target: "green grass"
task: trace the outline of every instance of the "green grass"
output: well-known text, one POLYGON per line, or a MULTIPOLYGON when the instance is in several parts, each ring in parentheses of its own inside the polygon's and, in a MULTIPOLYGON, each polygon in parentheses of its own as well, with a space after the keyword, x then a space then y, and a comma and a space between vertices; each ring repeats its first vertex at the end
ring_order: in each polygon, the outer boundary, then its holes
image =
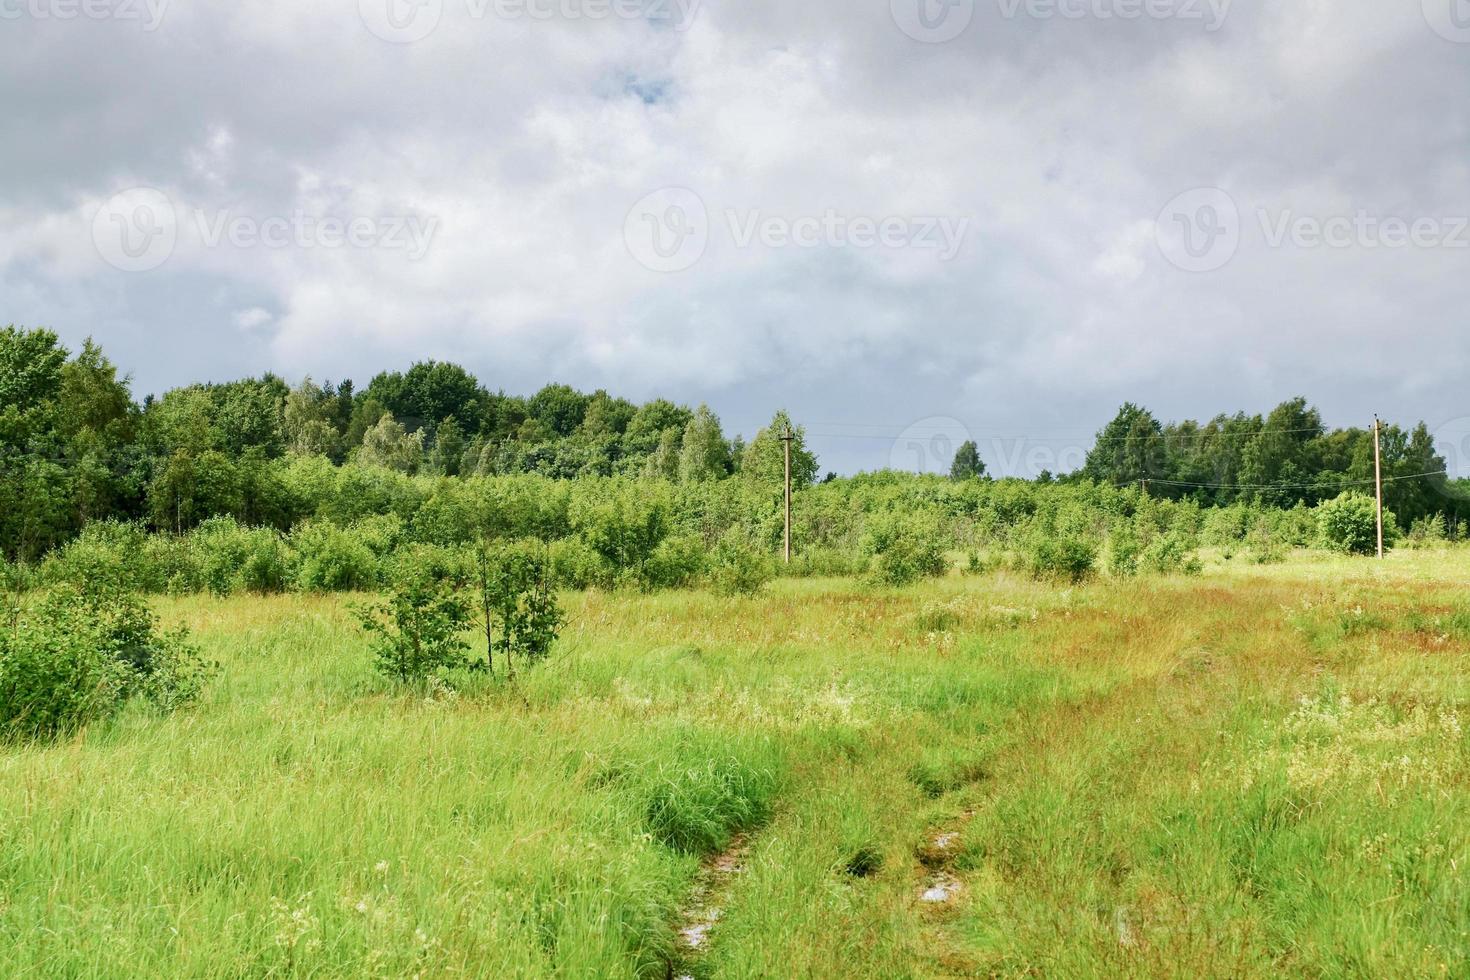
POLYGON ((992 573, 888 592, 841 580, 781 581, 758 600, 696 594, 569 596, 571 623, 554 659, 507 686, 398 691, 380 681, 342 598, 160 600, 164 621, 186 623, 223 670, 198 707, 161 719, 140 708, 60 744, 0 747, 0 976, 436 976, 698 977, 1015 975, 1446 976, 1470 973, 1470 712, 1470 553, 1397 553, 1386 564, 1304 555, 1271 567, 1211 559, 1203 576, 1059 587, 992 573), (710 882, 719 917, 696 955, 678 937, 697 883, 710 882), (919 900, 936 873, 959 883, 952 902, 919 900), (716 855, 739 844, 742 871, 713 877, 716 855))

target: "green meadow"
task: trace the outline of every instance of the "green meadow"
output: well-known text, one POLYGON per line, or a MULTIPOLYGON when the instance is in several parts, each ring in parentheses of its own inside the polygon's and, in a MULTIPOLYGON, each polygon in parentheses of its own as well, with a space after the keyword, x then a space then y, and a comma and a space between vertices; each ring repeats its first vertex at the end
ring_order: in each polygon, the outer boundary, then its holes
POLYGON ((1255 566, 1208 556, 1203 575, 1057 585, 998 570, 888 590, 846 579, 778 580, 757 598, 723 598, 702 591, 566 593, 567 626, 551 658, 508 681, 477 677, 404 689, 379 678, 347 595, 152 599, 166 625, 186 625, 219 669, 197 705, 163 717, 137 702, 116 719, 57 741, 0 745, 0 975, 20 977, 420 977, 1463 976, 1470 972, 1470 564, 1463 550, 1398 552, 1382 563, 1299 552, 1284 564, 1255 566))

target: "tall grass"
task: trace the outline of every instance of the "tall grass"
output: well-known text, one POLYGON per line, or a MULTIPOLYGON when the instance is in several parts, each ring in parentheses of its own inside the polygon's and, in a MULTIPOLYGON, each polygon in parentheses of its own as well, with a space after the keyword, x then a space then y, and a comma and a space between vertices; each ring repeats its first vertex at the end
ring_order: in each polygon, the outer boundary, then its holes
POLYGON ((1455 552, 1404 552, 1384 564, 1320 558, 1267 566, 1212 563, 1203 578, 1149 576, 1070 587, 998 573, 889 590, 830 580, 782 580, 758 598, 590 593, 568 597, 570 624, 554 658, 507 686, 397 689, 376 678, 344 597, 171 598, 157 602, 165 623, 187 625, 222 670, 197 707, 165 718, 139 709, 57 743, 0 746, 0 976, 664 976, 680 960, 678 924, 701 863, 743 834, 749 853, 723 895, 709 947, 688 966, 697 976, 1170 975, 1464 975, 1470 926, 1466 710, 1470 640, 1461 626, 1470 571, 1455 552), (951 867, 961 891, 941 907, 919 901, 937 831, 957 832, 951 867))

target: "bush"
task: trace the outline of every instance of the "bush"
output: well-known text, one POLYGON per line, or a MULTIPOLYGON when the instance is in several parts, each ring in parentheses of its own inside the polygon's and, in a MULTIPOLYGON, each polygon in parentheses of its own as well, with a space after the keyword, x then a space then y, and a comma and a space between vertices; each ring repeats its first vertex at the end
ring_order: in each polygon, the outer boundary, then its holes
POLYGON ((758 551, 737 531, 732 529, 722 537, 710 555, 707 575, 711 590, 722 596, 753 596, 759 593, 775 574, 771 557, 758 551))
POLYGON ((640 583, 649 581, 645 567, 669 533, 670 509, 662 484, 640 484, 624 481, 598 480, 589 482, 570 503, 568 517, 572 528, 586 544, 598 553, 619 579, 629 578, 640 583))
POLYGON ((644 566, 638 582, 642 587, 652 589, 668 589, 685 587, 705 572, 705 546, 702 540, 695 536, 681 535, 664 539, 656 548, 644 566))
POLYGON ((150 558, 150 537, 141 525, 112 521, 94 522, 84 528, 80 536, 49 556, 42 565, 41 576, 44 582, 52 584, 68 583, 80 587, 106 587, 137 591, 162 592, 167 582, 160 569, 150 558))
POLYGON ((376 666, 380 673, 403 683, 424 680, 442 670, 462 668, 470 665, 467 645, 462 635, 471 623, 470 605, 452 586, 423 579, 414 579, 396 586, 385 601, 362 606, 357 610, 361 627, 370 635, 376 666))
POLYGON ((1444 514, 1437 514, 1421 518, 1414 521, 1407 536, 1407 542, 1410 547, 1419 548, 1434 547, 1448 542, 1449 538, 1447 523, 1444 514))
POLYGON ((569 538, 552 542, 548 548, 553 577, 556 583, 565 588, 576 590, 610 586, 613 577, 611 570, 603 557, 589 545, 579 539, 569 538))
POLYGON ((1107 549, 1107 565, 1109 573, 1117 577, 1125 578, 1135 576, 1139 569, 1139 563, 1143 547, 1131 524, 1123 523, 1114 527, 1109 535, 1107 549))
POLYGON ((1034 578, 1065 580, 1075 584, 1084 581, 1092 575, 1097 557, 1097 549, 1092 543, 1076 535, 1058 535, 1034 534, 1027 543, 1022 559, 1026 569, 1034 578))
POLYGON ((889 586, 909 585, 926 578, 943 576, 948 569, 941 537, 933 522, 916 517, 908 517, 892 512, 870 518, 863 549, 875 558, 870 577, 878 584, 889 586))
POLYGON ((470 581, 474 562, 472 550, 465 548, 440 546, 429 544, 411 544, 399 548, 379 563, 383 576, 389 582, 401 584, 416 580, 460 588, 470 581))
POLYGON ((64 585, 42 599, 32 610, 17 610, 8 631, 0 634, 0 733, 9 738, 44 738, 68 733, 113 716, 130 697, 142 697, 161 710, 170 711, 194 702, 213 670, 189 642, 186 630, 161 633, 151 612, 135 595, 108 587, 85 591, 64 585))
POLYGON ((294 584, 301 590, 323 592, 368 590, 376 586, 378 579, 377 559, 374 553, 356 534, 330 524, 313 523, 301 526, 291 536, 298 558, 294 584))
MULTIPOLYGON (((1374 499, 1349 490, 1333 500, 1319 504, 1316 510, 1319 538, 1324 547, 1346 554, 1365 555, 1375 554, 1377 550, 1377 528, 1376 505, 1374 499)), ((1397 538, 1397 523, 1391 512, 1384 510, 1384 548, 1390 547, 1397 538)))
POLYGON ((238 592, 273 593, 285 590, 290 577, 289 553, 279 534, 271 528, 245 528, 230 517, 216 517, 203 522, 188 538, 200 584, 218 596, 238 592))
POLYGON ((512 675, 516 658, 533 664, 547 658, 566 620, 556 595, 550 558, 544 545, 529 541, 505 545, 482 544, 476 555, 475 579, 487 648, 486 668, 493 672, 495 652, 499 651, 512 675))
POLYGON ((1195 543, 1182 532, 1172 530, 1153 539, 1139 558, 1142 567, 1151 572, 1162 574, 1175 574, 1198 575, 1202 570, 1202 564, 1195 553, 1195 543))

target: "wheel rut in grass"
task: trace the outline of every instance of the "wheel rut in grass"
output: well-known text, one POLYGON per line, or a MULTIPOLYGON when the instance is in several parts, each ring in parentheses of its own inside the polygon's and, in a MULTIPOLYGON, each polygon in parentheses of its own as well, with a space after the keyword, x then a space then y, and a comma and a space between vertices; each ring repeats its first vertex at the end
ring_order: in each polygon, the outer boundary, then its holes
POLYGON ((669 976, 678 980, 693 980, 696 965, 708 951, 712 932, 725 910, 731 888, 738 876, 744 873, 751 846, 751 834, 736 835, 725 850, 704 862, 691 887, 677 925, 678 944, 674 960, 670 965, 669 976))

